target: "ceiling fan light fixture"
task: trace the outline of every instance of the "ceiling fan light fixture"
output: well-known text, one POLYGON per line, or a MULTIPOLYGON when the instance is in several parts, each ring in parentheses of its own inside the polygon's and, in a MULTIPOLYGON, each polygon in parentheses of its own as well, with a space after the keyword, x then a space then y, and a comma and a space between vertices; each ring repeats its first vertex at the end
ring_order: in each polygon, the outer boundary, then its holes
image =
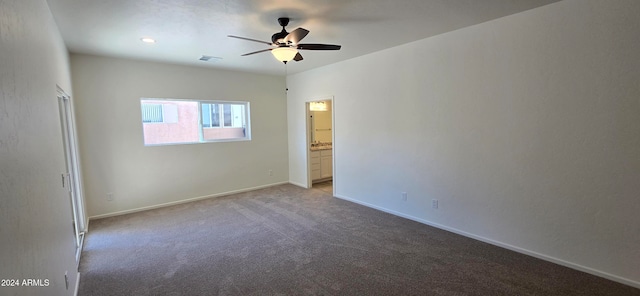
POLYGON ((294 58, 298 52, 297 49, 289 47, 279 47, 272 50, 271 51, 274 57, 278 60, 282 62, 288 62, 294 59, 294 58))

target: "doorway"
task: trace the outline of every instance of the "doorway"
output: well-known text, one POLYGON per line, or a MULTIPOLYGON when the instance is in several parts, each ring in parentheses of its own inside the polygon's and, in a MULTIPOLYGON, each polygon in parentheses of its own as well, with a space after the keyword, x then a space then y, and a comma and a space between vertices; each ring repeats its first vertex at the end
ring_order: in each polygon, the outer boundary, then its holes
POLYGON ((63 185, 68 191, 71 210, 71 224, 75 242, 75 248, 76 260, 79 265, 80 258, 86 226, 85 215, 79 171, 79 167, 73 110, 71 102, 71 97, 64 92, 59 86, 58 88, 57 95, 65 155, 66 165, 66 170, 62 175, 62 181, 63 185))
POLYGON ((334 186, 335 175, 334 170, 335 157, 334 152, 335 139, 334 122, 334 103, 333 96, 316 100, 310 101, 305 104, 307 142, 308 168, 308 173, 307 188, 314 188, 322 190, 333 195, 335 191, 334 186))

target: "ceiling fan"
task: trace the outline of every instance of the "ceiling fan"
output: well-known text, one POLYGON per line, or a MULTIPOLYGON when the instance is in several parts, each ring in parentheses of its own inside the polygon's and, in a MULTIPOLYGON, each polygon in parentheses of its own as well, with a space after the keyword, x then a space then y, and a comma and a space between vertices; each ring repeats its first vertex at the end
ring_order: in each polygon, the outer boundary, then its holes
POLYGON ((310 32, 303 28, 298 28, 289 33, 285 28, 291 19, 284 17, 278 19, 278 23, 282 26, 282 31, 273 34, 271 38, 272 42, 268 42, 249 38, 230 35, 228 37, 234 38, 266 44, 273 47, 266 49, 244 54, 241 56, 246 56, 269 51, 273 54, 275 58, 286 64, 290 60, 299 61, 303 60, 302 56, 297 50, 339 50, 342 45, 306 43, 308 44, 298 43, 310 32))

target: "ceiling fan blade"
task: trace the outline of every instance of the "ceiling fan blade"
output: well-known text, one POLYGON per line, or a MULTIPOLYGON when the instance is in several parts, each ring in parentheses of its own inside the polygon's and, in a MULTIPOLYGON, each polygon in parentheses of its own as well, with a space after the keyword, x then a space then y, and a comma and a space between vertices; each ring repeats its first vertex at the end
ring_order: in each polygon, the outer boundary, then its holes
POLYGON ((341 45, 326 44, 299 44, 298 43, 297 48, 303 50, 339 50, 341 49, 341 45))
POLYGON ((266 49, 253 52, 247 53, 240 56, 246 56, 255 54, 268 51, 270 51, 273 49, 269 48, 271 49, 266 49))
POLYGON ((298 52, 293 59, 293 60, 297 62, 303 60, 303 59, 302 55, 298 52))
POLYGON ((288 34, 284 39, 285 44, 296 44, 306 36, 309 32, 309 31, 303 28, 298 28, 288 34))
POLYGON ((236 36, 232 35, 228 35, 228 37, 240 39, 250 41, 261 43, 269 45, 273 45, 272 43, 264 41, 254 39, 243 37, 236 36))

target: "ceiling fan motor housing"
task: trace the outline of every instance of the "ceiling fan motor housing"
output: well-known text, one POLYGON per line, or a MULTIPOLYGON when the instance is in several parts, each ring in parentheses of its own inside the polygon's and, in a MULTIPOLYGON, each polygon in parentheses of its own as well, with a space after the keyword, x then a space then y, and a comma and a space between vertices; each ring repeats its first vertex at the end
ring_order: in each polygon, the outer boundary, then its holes
POLYGON ((272 35, 272 43, 277 44, 281 44, 283 39, 288 35, 288 33, 285 29, 285 28, 289 23, 290 19, 285 17, 281 17, 283 18, 278 18, 278 22, 282 28, 283 26, 282 31, 276 33, 272 35))
POLYGON ((281 32, 276 33, 272 35, 272 42, 275 44, 281 44, 284 42, 283 40, 289 33, 283 28, 281 32))

